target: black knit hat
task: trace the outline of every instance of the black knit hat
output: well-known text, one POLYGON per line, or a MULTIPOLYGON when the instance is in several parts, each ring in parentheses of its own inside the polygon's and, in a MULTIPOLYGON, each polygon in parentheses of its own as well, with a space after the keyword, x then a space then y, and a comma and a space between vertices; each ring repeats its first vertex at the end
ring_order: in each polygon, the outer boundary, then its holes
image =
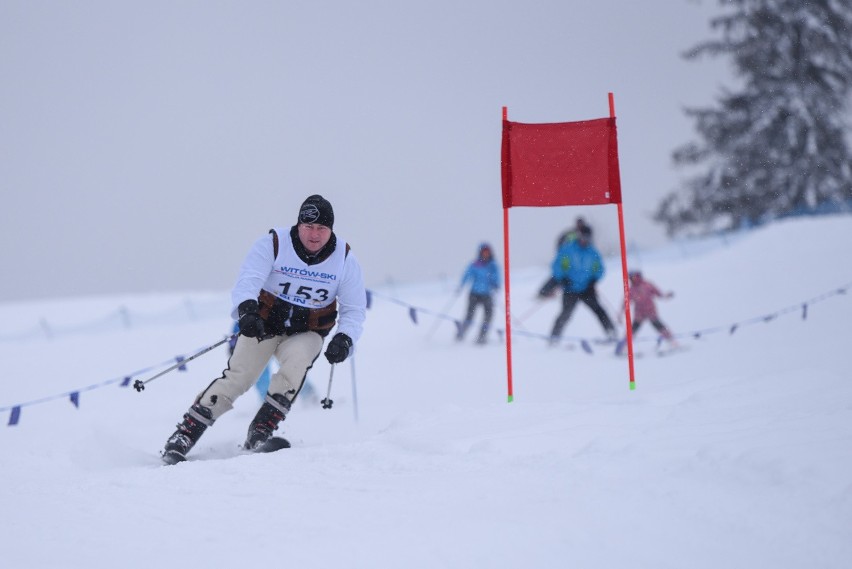
POLYGON ((334 218, 334 212, 330 203, 320 195, 316 194, 308 197, 303 203, 300 208, 298 218, 298 223, 318 224, 333 228, 334 218))

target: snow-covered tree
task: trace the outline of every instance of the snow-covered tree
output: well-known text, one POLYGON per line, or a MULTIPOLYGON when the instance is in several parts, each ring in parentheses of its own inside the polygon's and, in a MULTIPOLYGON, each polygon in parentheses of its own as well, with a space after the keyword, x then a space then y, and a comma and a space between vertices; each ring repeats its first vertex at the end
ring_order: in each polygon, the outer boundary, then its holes
POLYGON ((724 14, 711 20, 711 27, 722 37, 698 44, 684 55, 688 60, 704 55, 730 57, 743 86, 737 93, 725 89, 712 108, 686 110, 687 115, 694 118, 700 141, 683 145, 672 154, 676 165, 696 167, 701 174, 687 180, 685 188, 665 197, 653 218, 665 224, 669 235, 695 230, 730 229, 766 221, 792 212, 809 211, 832 204, 845 208, 852 198, 852 157, 846 137, 852 77, 852 0, 720 0, 724 14))

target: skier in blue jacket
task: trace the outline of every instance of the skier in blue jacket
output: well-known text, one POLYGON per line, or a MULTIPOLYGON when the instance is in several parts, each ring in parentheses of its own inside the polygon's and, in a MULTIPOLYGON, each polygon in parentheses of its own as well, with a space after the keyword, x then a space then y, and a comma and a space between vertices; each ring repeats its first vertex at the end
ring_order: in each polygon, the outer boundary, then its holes
POLYGON ((482 243, 478 249, 477 259, 469 264, 463 275, 458 290, 459 294, 468 282, 471 285, 465 319, 459 326, 456 339, 462 341, 472 322, 477 306, 482 306, 484 313, 483 320, 477 340, 478 345, 486 343, 487 335, 493 315, 494 302, 493 293, 500 288, 501 284, 498 267, 493 257, 492 248, 486 243, 482 243))
MULTIPOLYGON (((579 229, 576 240, 564 243, 560 248, 552 264, 552 281, 562 286, 562 310, 554 323, 550 340, 551 344, 557 343, 564 327, 570 318, 578 300, 584 302, 597 316, 608 338, 614 340, 618 337, 611 320, 598 301, 595 285, 604 273, 604 266, 600 254, 591 242, 591 228, 585 227, 579 229)), ((547 283, 539 292, 540 297, 550 296, 550 291, 547 283)))

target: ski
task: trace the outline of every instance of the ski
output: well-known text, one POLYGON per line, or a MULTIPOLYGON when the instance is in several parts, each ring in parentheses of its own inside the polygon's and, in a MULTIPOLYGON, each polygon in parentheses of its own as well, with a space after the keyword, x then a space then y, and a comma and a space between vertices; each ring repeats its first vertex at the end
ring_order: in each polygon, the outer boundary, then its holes
POLYGON ((161 451, 161 457, 163 462, 167 465, 174 465, 183 462, 187 460, 186 456, 177 451, 171 450, 161 451))
MULTIPOLYGON (((259 453, 269 453, 291 447, 291 443, 286 439, 282 437, 275 437, 271 437, 256 449, 248 449, 243 446, 237 447, 243 452, 238 454, 259 453)), ((160 452, 162 460, 166 465, 175 465, 184 462, 194 460, 174 450, 160 452)))
POLYGON ((286 438, 274 436, 271 437, 261 445, 255 449, 249 451, 249 452, 262 453, 268 453, 291 447, 290 443, 286 438))

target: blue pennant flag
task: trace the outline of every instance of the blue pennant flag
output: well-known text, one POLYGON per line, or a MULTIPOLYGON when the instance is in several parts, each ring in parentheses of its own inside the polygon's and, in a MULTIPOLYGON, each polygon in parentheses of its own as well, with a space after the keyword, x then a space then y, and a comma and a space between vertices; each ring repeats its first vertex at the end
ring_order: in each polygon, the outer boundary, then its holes
POLYGON ((372 303, 372 293, 369 289, 366 292, 366 308, 370 310, 372 303))
MULTIPOLYGON (((182 356, 176 356, 175 361, 176 359, 176 363, 184 362, 185 358, 186 357, 182 356)), ((180 365, 177 369, 180 371, 186 371, 187 369, 186 365, 180 365)))
POLYGON ((412 321, 416 324, 418 323, 416 309, 412 306, 409 310, 409 315, 412 321))
POLYGON ((126 387, 130 384, 131 378, 130 376, 125 376, 120 386, 121 387, 126 387))
POLYGON ((734 334, 734 333, 738 328, 738 324, 733 324, 735 325, 732 325, 729 331, 729 334, 734 334))
POLYGON ((79 392, 74 392, 70 394, 70 400, 73 405, 77 408, 79 408, 79 392))
POLYGON ((18 406, 14 406, 11 411, 8 423, 8 427, 9 426, 17 425, 19 421, 21 408, 18 406))
POLYGON ((581 339, 581 346, 584 351, 590 354, 594 353, 591 347, 591 346, 587 340, 583 339, 582 341, 581 339))
POLYGON ((769 322, 775 319, 776 317, 776 315, 774 313, 763 318, 764 323, 765 322, 769 322))
POLYGON ((804 303, 802 306, 802 318, 804 321, 807 317, 807 311, 808 307, 807 303, 804 303))

